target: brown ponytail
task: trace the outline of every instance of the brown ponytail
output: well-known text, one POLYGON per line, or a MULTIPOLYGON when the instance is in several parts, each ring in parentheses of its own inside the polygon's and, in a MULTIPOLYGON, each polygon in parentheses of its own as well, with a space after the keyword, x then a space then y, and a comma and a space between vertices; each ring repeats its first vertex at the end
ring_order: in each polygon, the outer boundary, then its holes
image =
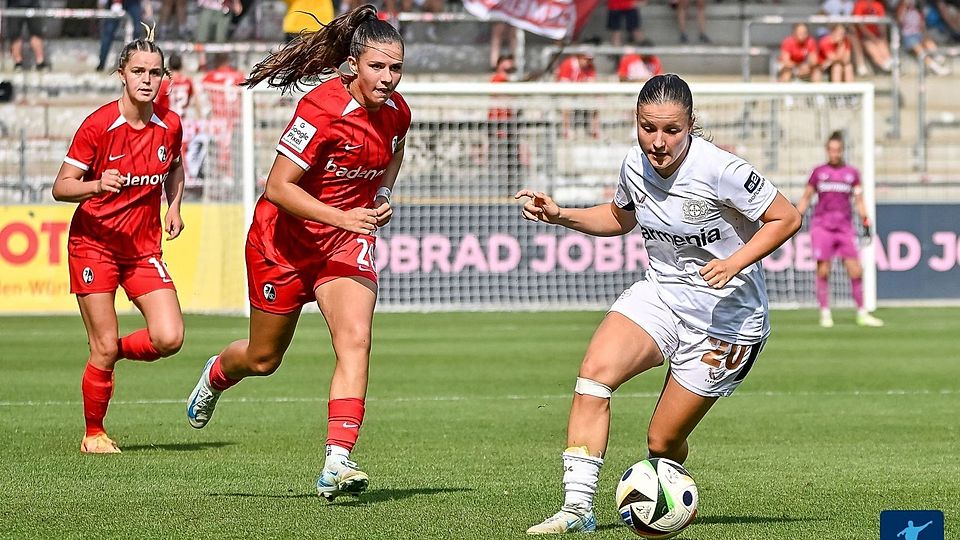
POLYGON ((315 32, 303 31, 293 40, 256 65, 242 85, 252 87, 265 80, 270 86, 282 88, 284 93, 293 90, 299 90, 301 82, 309 84, 337 72, 338 67, 350 56, 358 58, 368 43, 402 43, 402 38, 394 27, 378 18, 376 7, 366 4, 338 17, 315 32))

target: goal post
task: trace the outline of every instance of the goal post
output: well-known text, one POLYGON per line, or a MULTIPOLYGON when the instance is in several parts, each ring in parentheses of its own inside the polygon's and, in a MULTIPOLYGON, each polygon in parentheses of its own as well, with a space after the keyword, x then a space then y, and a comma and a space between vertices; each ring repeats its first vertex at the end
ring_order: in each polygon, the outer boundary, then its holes
MULTIPOLYGON (((405 143, 405 157, 394 193, 395 214, 391 224, 380 231, 375 255, 381 278, 379 310, 441 310, 588 309, 606 307, 647 269, 646 253, 638 231, 612 239, 590 237, 561 228, 522 222, 513 193, 522 186, 549 192, 564 206, 589 206, 611 200, 623 158, 636 141, 635 105, 641 85, 630 83, 402 83, 398 89, 410 106, 413 118, 405 143)), ((796 203, 814 167, 825 161, 825 141, 834 130, 844 132, 847 162, 860 169, 867 211, 876 224, 874 182, 874 88, 870 83, 832 84, 720 83, 691 85, 697 122, 712 142, 746 159, 796 203)), ((275 147, 301 96, 282 96, 277 90, 260 87, 244 92, 242 112, 243 198, 246 225, 276 154, 275 147)), ((764 262, 771 304, 776 307, 815 307, 814 270, 807 227, 764 262)), ((876 268, 872 243, 861 243, 866 308, 876 306, 876 268)), ((852 305, 852 295, 841 264, 835 264, 831 281, 836 305, 852 305)))

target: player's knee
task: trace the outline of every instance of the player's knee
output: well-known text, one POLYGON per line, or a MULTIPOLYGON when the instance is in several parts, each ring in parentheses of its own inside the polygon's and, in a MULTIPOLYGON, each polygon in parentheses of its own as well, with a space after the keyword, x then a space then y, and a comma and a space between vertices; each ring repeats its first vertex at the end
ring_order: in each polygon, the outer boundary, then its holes
POLYGON ((675 434, 665 433, 659 433, 651 431, 647 436, 648 453, 653 457, 665 457, 676 460, 674 457, 680 454, 685 443, 685 439, 680 437, 675 434))
POLYGON ((117 337, 113 336, 104 336, 102 337, 91 337, 89 343, 91 355, 95 361, 97 360, 109 362, 113 362, 117 360, 119 355, 119 346, 117 337))
POLYGON ((181 348, 183 344, 183 330, 178 331, 170 331, 157 333, 156 335, 151 334, 151 341, 154 346, 162 357, 170 356, 178 352, 181 348))
POLYGON ((344 325, 336 330, 334 340, 335 347, 339 350, 364 351, 370 352, 371 343, 370 328, 366 325, 357 324, 355 325, 344 325))
POLYGON ((280 366, 282 360, 282 356, 270 353, 268 354, 264 354, 254 355, 251 359, 248 368, 252 376, 268 376, 274 373, 280 366))

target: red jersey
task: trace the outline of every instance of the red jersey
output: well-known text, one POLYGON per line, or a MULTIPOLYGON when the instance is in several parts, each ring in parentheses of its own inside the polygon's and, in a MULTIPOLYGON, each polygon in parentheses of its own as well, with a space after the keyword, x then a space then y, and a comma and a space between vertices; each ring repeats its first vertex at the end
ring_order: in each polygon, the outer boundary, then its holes
POLYGON ((801 43, 791 34, 784 39, 781 44, 781 52, 789 55, 791 62, 795 63, 801 63, 806 61, 810 58, 810 54, 816 55, 817 51, 817 44, 813 37, 809 36, 805 41, 801 43))
POLYGON ((213 70, 206 73, 201 82, 204 91, 208 97, 215 117, 226 118, 239 121, 240 114, 241 90, 238 85, 245 80, 245 74, 228 65, 213 70))
MULTIPOLYGON (((886 16, 886 11, 884 6, 879 0, 857 0, 853 9, 852 15, 857 16, 886 16)), ((868 24, 864 25, 857 25, 857 30, 860 35, 867 34, 876 37, 880 37, 883 35, 879 26, 875 24, 868 24)))
POLYGON ((585 68, 581 68, 578 56, 574 55, 565 59, 559 66, 557 76, 557 81, 566 82, 587 82, 596 80, 596 70, 592 63, 585 68))
MULTIPOLYGON (((510 109, 497 107, 499 108, 492 108, 488 110, 488 120, 510 120, 513 116, 513 111, 510 109)), ((495 72, 489 81, 492 83, 502 83, 510 81, 509 75, 499 72, 495 72)), ((503 99, 503 96, 491 96, 496 99, 503 99)))
POLYGON ((631 10, 636 8, 637 0, 607 0, 607 7, 608 11, 622 11, 631 10))
MULTIPOLYGON (((297 185, 324 204, 343 210, 371 206, 376 192, 396 149, 405 136, 411 121, 410 110, 400 94, 396 93, 377 111, 367 111, 348 93, 340 78, 334 78, 321 84, 303 96, 299 102, 293 119, 288 125, 278 144, 277 151, 305 170, 297 185)), ((256 206, 249 238, 269 260, 299 268, 315 260, 319 253, 331 251, 343 242, 355 237, 355 233, 327 225, 294 217, 261 197, 256 206)))
POLYGON ((645 57, 638 54, 626 54, 622 57, 618 67, 618 75, 621 81, 645 81, 653 77, 662 73, 662 66, 658 57, 651 55, 645 57))
POLYGON ((118 262, 159 255, 162 229, 160 214, 161 191, 171 168, 180 159, 182 131, 179 115, 155 104, 153 117, 143 129, 135 129, 122 117, 117 100, 100 107, 83 121, 63 161, 84 170, 83 181, 97 181, 107 169, 119 169, 123 184, 120 193, 105 192, 80 202, 71 222, 68 245, 72 255, 105 255, 118 262))
POLYGON ((845 37, 841 43, 837 43, 829 33, 821 38, 818 43, 819 53, 819 61, 821 64, 827 61, 828 56, 836 53, 839 48, 841 47, 847 50, 851 50, 851 42, 845 37))
POLYGON ((162 80, 159 92, 155 102, 157 104, 170 109, 182 117, 189 104, 194 92, 192 79, 179 72, 174 72, 171 79, 165 78, 162 80))

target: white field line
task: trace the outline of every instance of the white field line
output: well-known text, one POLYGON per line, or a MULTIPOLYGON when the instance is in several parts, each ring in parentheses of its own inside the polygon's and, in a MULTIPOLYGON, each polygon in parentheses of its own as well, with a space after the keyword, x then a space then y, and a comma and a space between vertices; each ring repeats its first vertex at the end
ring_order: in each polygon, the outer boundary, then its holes
MULTIPOLYGON (((941 390, 912 390, 892 389, 888 390, 809 391, 786 392, 774 391, 746 391, 734 393, 733 397, 826 397, 835 396, 839 397, 862 396, 951 396, 960 394, 960 390, 949 389, 941 390)), ((572 394, 556 394, 552 395, 513 395, 491 396, 428 396, 385 398, 367 397, 366 402, 389 403, 426 402, 463 402, 504 400, 519 401, 526 400, 535 401, 569 399, 572 394)), ((249 403, 312 403, 327 402, 327 397, 265 397, 263 398, 223 398, 220 402, 249 403)), ((57 406, 78 406, 83 404, 80 400, 70 401, 36 401, 26 400, 24 401, 0 401, 0 407, 57 406)), ((113 400, 110 405, 153 405, 186 404, 186 397, 178 399, 113 400)), ((660 394, 652 392, 615 393, 617 399, 654 398, 660 394)))

